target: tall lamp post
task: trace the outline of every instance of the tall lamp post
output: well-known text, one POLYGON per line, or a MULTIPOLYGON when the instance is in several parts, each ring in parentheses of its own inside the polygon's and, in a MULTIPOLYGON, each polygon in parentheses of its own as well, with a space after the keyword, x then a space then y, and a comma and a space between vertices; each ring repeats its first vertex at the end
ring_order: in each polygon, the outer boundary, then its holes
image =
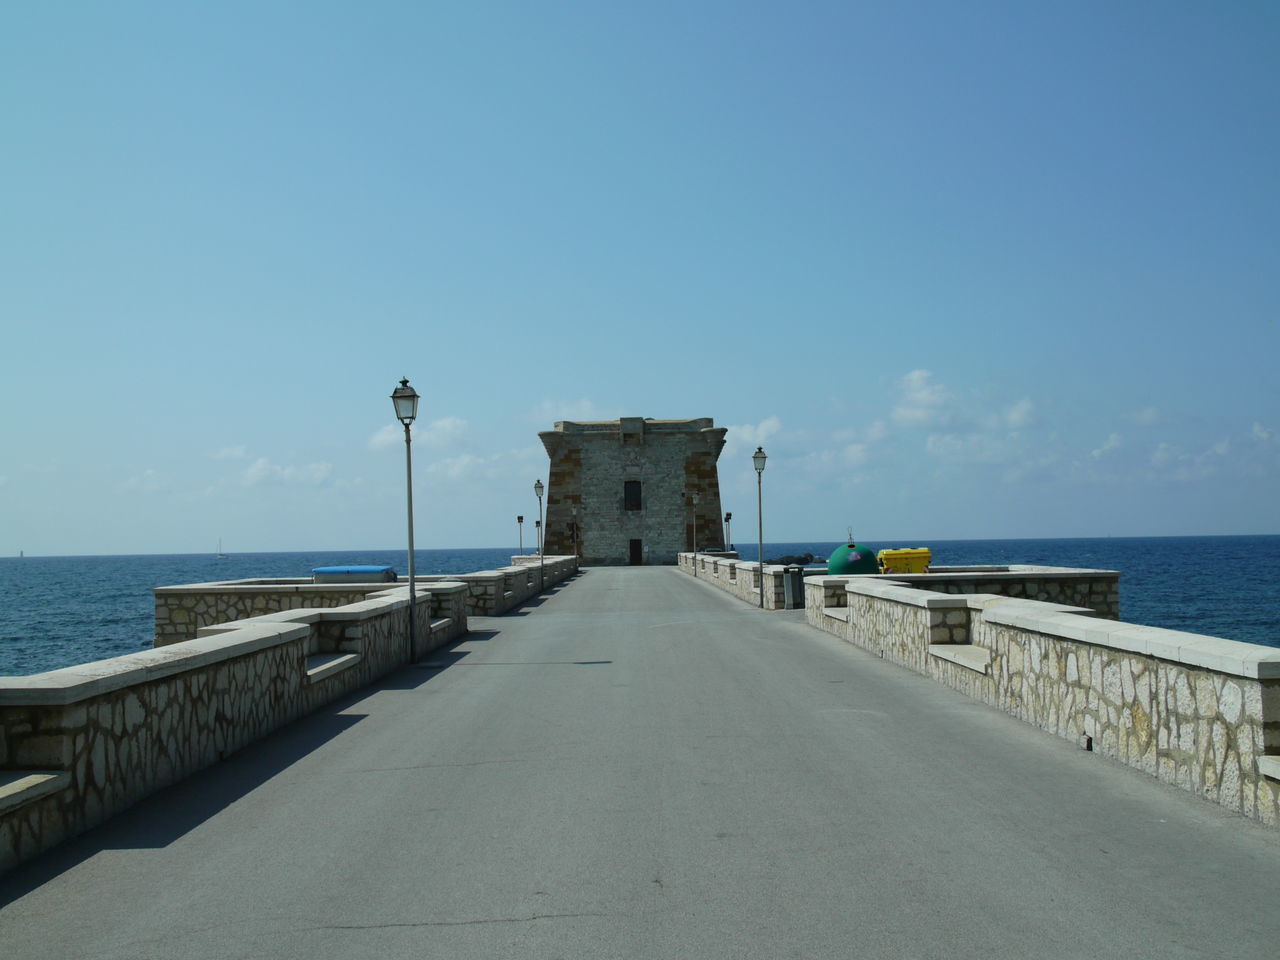
POLYGON ((693 565, 695 578, 697 578, 698 566, 697 521, 698 523, 697 508, 700 501, 700 495, 695 491, 691 496, 691 500, 693 507, 693 565))
POLYGON ((724 517, 725 533, 725 537, 724 546, 726 550, 732 550, 731 526, 732 512, 726 512, 724 517))
POLYGON ((763 556, 762 513, 762 474, 766 464, 767 456, 762 447, 758 447, 752 458, 754 467, 757 473, 758 499, 758 558, 760 585, 760 606, 763 610, 765 605, 764 599, 763 556))
POLYGON ((406 378, 402 378, 400 385, 391 394, 396 417, 403 423, 406 448, 406 477, 408 532, 408 550, 407 559, 409 590, 408 623, 408 661, 413 662, 416 646, 416 610, 412 481, 411 426, 416 417, 419 397, 406 378))
POLYGON ((538 501, 539 517, 537 522, 540 577, 540 592, 545 587, 544 574, 544 536, 542 530, 542 499, 545 487, 539 478, 534 485, 534 491, 538 501))
POLYGON ((523 515, 518 515, 517 518, 519 542, 519 554, 523 555, 523 525, 524 519, 523 515))

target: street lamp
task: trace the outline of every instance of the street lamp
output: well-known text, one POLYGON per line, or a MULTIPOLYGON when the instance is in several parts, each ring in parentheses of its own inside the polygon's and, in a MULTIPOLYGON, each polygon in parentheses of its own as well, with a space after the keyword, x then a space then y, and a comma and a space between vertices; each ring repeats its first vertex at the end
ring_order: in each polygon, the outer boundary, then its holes
POLYGON ((519 554, 523 556, 523 525, 524 519, 523 515, 518 515, 517 518, 519 542, 519 554))
POLYGON ((419 395, 409 384, 407 378, 403 378, 391 396, 396 416, 403 425, 406 448, 406 473, 408 536, 408 550, 407 559, 409 588, 408 631, 409 662, 413 661, 415 655, 416 625, 416 610, 412 481, 411 426, 417 415, 419 395))
POLYGON ((700 501, 700 495, 696 491, 691 494, 691 500, 693 507, 693 567, 695 579, 697 578, 698 564, 697 533, 697 524, 698 520, 697 511, 697 507, 700 501))
POLYGON ((540 573, 540 591, 545 587, 544 575, 544 536, 542 530, 542 500, 544 489, 543 482, 539 478, 534 485, 534 491, 538 500, 539 516, 536 525, 538 536, 538 546, 540 573))
POLYGON ((758 509, 758 558, 760 585, 760 608, 764 608, 763 546, 762 525, 762 474, 766 464, 767 456, 762 447, 758 447, 752 458, 754 467, 757 473, 758 499, 757 505, 758 509))
POLYGON ((732 512, 726 512, 724 517, 725 535, 724 545, 726 550, 732 550, 731 526, 732 512))

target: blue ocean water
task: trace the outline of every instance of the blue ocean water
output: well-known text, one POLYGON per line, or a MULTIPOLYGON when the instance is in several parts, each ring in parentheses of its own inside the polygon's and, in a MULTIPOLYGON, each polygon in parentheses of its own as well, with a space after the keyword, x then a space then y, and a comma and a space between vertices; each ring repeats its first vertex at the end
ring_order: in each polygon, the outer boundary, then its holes
MULTIPOLYGON (((341 564, 389 564, 404 573, 405 552, 372 550, 305 553, 265 553, 234 555, 222 561, 210 555, 168 555, 0 558, 0 675, 24 675, 150 648, 155 608, 150 590, 156 586, 256 577, 307 576, 314 567, 341 564)), ((875 548, 929 546, 938 565, 1029 563, 1121 570, 1121 616, 1128 621, 1280 647, 1280 536, 1020 540, 886 541, 867 544, 875 548)), ((460 573, 508 565, 515 548, 416 551, 415 564, 418 573, 460 573)), ((765 543, 765 558, 809 553, 825 557, 840 543, 765 543)), ((738 543, 743 559, 757 559, 755 544, 738 543)))
MULTIPOLYGON (((0 675, 25 675, 148 649, 155 631, 152 587, 249 578, 309 576, 314 567, 345 564, 391 565, 403 576, 407 559, 405 551, 354 550, 337 552, 232 554, 221 560, 210 554, 0 558, 0 675)), ((509 565, 516 548, 415 550, 415 570, 417 574, 462 573, 509 565)))
MULTIPOLYGON (((1110 538, 918 541, 877 541, 864 544, 877 550, 898 547, 930 547, 937 566, 1024 563, 1120 571, 1121 617, 1124 621, 1280 647, 1280 536, 1110 538)), ((765 559, 809 553, 826 558, 841 543, 764 543, 765 559)), ((736 543, 741 558, 753 560, 759 557, 755 544, 736 543)))

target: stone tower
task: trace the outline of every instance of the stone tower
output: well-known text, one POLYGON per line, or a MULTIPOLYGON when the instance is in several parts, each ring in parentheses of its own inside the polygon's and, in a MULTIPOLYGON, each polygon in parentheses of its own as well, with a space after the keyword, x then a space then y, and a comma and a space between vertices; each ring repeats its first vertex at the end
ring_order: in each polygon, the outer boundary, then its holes
POLYGON ((713 419, 655 420, 636 417, 594 422, 558 421, 553 429, 539 434, 549 456, 545 550, 548 555, 579 555, 586 564, 675 564, 678 552, 694 549, 723 549, 717 460, 725 442, 726 429, 714 427, 713 419))

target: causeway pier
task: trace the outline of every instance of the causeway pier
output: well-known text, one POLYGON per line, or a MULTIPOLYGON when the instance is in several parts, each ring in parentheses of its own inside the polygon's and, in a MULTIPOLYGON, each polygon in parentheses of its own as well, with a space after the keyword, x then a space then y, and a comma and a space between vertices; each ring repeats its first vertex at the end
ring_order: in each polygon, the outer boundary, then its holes
MULTIPOLYGON (((1279 930, 1280 836, 1271 809, 1276 650, 1211 646, 1147 633, 1139 655, 1132 626, 1079 605, 1080 597, 1110 602, 1106 577, 1083 575, 1071 603, 1027 598, 1033 571, 989 570, 988 593, 915 589, 903 579, 808 577, 805 609, 764 609, 736 595, 757 565, 687 554, 674 566, 578 567, 575 558, 548 558, 539 584, 527 565, 436 582, 419 616, 421 650, 405 650, 405 602, 396 584, 344 598, 294 582, 199 585, 157 591, 157 611, 208 618, 192 638, 129 657, 3 683, 0 700, 7 731, 5 824, 9 871, 0 879, 0 940, 5 958, 492 957, 1274 957, 1279 930), (1197 750, 1225 772, 1249 737, 1251 810, 1191 783, 1197 750), (1055 717, 1094 716, 1090 743, 1033 715, 1060 655, 1066 693, 1055 717), (1145 674, 1124 659, 1142 656, 1150 672, 1148 725, 1107 729, 1108 696, 1138 698, 1145 674), (1005 682, 1023 684, 1019 703, 1001 702, 1005 682), (1155 766, 1144 770, 1141 736, 1148 735, 1155 766), (1174 763, 1173 782, 1159 778, 1161 759, 1174 763), (1100 689, 1088 700, 1095 659, 1100 689)), ((1041 571, 1046 590, 1067 590, 1068 575, 1041 571)), ((770 597, 783 570, 764 569, 770 597)))

